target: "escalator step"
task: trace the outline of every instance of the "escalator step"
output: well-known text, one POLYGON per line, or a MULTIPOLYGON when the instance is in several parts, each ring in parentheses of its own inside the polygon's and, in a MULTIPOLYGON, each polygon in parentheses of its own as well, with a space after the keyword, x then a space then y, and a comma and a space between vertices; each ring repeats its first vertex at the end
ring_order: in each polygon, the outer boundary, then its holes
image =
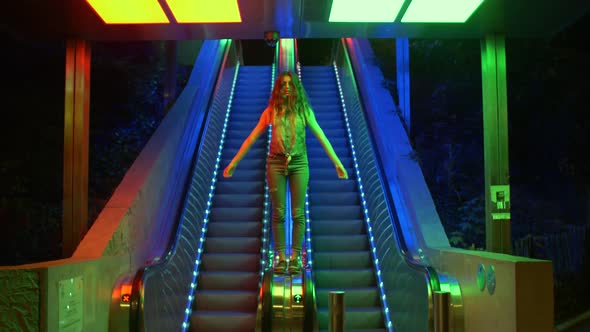
POLYGON ((256 325, 256 312, 251 313, 249 312, 232 312, 210 311, 198 311, 192 313, 190 323, 191 327, 191 331, 204 331, 227 332, 238 332, 251 331, 256 325))
POLYGON ((320 124, 326 121, 330 121, 339 120, 343 122, 341 123, 345 126, 343 114, 342 114, 340 106, 334 107, 332 111, 331 109, 333 108, 325 108, 321 109, 321 111, 316 108, 312 106, 316 120, 319 124, 320 124))
MULTIPOLYGON (((343 127, 339 128, 330 128, 326 129, 322 128, 326 137, 331 141, 335 138, 347 138, 348 136, 346 129, 343 127)), ((345 148, 347 147, 343 147, 341 148, 345 148)))
POLYGON ((343 113, 342 112, 342 108, 340 103, 332 105, 333 104, 327 104, 321 103, 317 104, 310 103, 313 109, 317 119, 326 117, 327 118, 337 117, 341 118, 344 126, 345 126, 343 113))
POLYGON ((264 110, 267 103, 261 103, 259 98, 257 103, 244 104, 239 104, 233 103, 232 110, 230 114, 230 119, 233 119, 234 116, 239 119, 245 118, 246 119, 258 119, 264 110))
MULTIPOLYGON (((328 157, 324 149, 321 145, 317 146, 318 145, 312 145, 307 148, 308 156, 308 158, 323 157, 328 158, 328 157)), ((333 146, 333 148, 335 152, 338 156, 346 156, 350 155, 350 151, 348 147, 344 146, 333 146)))
MULTIPOLYGON (((254 127, 250 128, 252 129, 238 130, 232 130, 227 133, 226 139, 233 139, 242 140, 246 139, 251 132, 254 127)), ((251 153, 247 154, 250 155, 250 154, 251 153)))
MULTIPOLYGON (((266 146, 262 145, 262 146, 251 147, 247 154, 251 157, 254 156, 265 156, 267 151, 266 146)), ((227 148, 225 145, 222 154, 225 156, 231 157, 235 155, 238 151, 239 149, 239 145, 238 147, 228 146, 227 148)))
POLYGON ((215 187, 211 188, 214 192, 206 236, 204 244, 192 313, 190 331, 240 332, 245 331, 253 331, 256 325, 256 310, 258 299, 258 285, 260 278, 260 264, 261 240, 264 199, 265 158, 267 150, 267 139, 263 136, 252 147, 247 156, 239 165, 232 178, 223 178, 222 171, 235 155, 245 139, 255 126, 267 104, 270 90, 271 67, 267 66, 256 67, 242 66, 239 71, 231 112, 227 122, 226 133, 215 187))
MULTIPOLYGON (((356 329, 365 329, 369 328, 374 329, 384 328, 384 318, 383 313, 379 307, 370 307, 366 308, 345 308, 345 316, 344 323, 345 331, 350 331, 356 329)), ((329 313, 328 308, 318 308, 318 320, 320 329, 324 329, 328 328, 329 313)))
POLYGON ((322 180, 310 179, 309 184, 309 192, 312 193, 324 192, 322 193, 331 192, 357 192, 357 186, 356 181, 350 179, 348 180, 339 180, 335 181, 327 180, 322 180))
MULTIPOLYGON (((226 137, 224 143, 224 149, 229 148, 235 149, 239 149, 241 146, 243 142, 243 140, 231 137, 226 137)), ((260 139, 263 137, 260 137, 257 141, 252 144, 251 149, 260 148, 266 148, 267 146, 267 141, 264 139, 260 139)), ((246 159, 250 159, 252 158, 248 158, 246 159)))
POLYGON ((258 121, 264 109, 264 105, 259 105, 257 106, 252 106, 251 105, 252 109, 246 108, 241 111, 237 109, 232 108, 232 112, 230 113, 229 120, 230 123, 235 122, 247 122, 252 124, 252 129, 258 121))
POLYGON ((254 118, 250 121, 235 121, 229 122, 227 129, 228 130, 253 130, 258 121, 258 119, 254 118))
POLYGON ((325 98, 334 100, 335 99, 337 103, 340 99, 339 92, 333 89, 319 89, 317 90, 308 90, 307 94, 310 100, 313 100, 321 98, 325 98))
POLYGON ((328 307, 329 305, 329 293, 333 291, 344 291, 345 303, 346 308, 352 308, 356 307, 360 308, 375 307, 381 307, 380 293, 378 287, 361 287, 357 288, 328 288, 316 289, 317 308, 328 307))
MULTIPOLYGON (((385 332, 388 330, 384 328, 382 329, 357 329, 347 330, 347 332, 385 332)), ((319 332, 329 332, 329 329, 320 329, 319 332)))
POLYGON ((310 212, 310 216, 312 220, 316 219, 323 220, 349 220, 364 219, 363 213, 362 209, 360 205, 333 206, 319 205, 314 204, 314 208, 310 212))
POLYGON ((351 193, 343 192, 341 193, 315 193, 309 194, 309 202, 315 206, 330 205, 360 205, 360 199, 358 193, 351 193))
MULTIPOLYGON (((307 131, 306 134, 306 144, 308 149, 312 147, 315 148, 323 148, 319 140, 315 137, 311 131, 307 131)), ((343 147, 343 148, 348 146, 348 138, 346 137, 338 137, 330 141, 333 147, 337 146, 338 147, 343 147)), ((345 157, 350 157, 348 156, 342 156, 345 157)))
POLYGON ((264 195, 262 194, 249 193, 237 194, 227 194, 219 193, 213 196, 213 206, 224 207, 249 207, 262 206, 264 202, 264 195))
POLYGON ((370 246, 366 235, 318 235, 312 234, 312 245, 315 252, 331 252, 354 251, 363 251, 370 250, 370 246))
MULTIPOLYGON (((330 167, 332 168, 311 168, 310 171, 310 178, 320 179, 327 180, 339 180, 338 175, 334 166, 330 167)), ((350 179, 355 178, 355 172, 353 168, 346 168, 349 180, 350 179)))
POLYGON ((260 241, 261 241, 259 237, 208 237, 205 241, 204 245, 205 253, 245 253, 260 254, 260 241))
MULTIPOLYGON (((332 161, 328 158, 320 157, 308 157, 308 160, 310 169, 319 168, 327 168, 334 169, 334 165, 332 161)), ((353 169, 354 167, 353 159, 349 157, 339 157, 340 160, 345 168, 349 169, 353 169)))
POLYGON ((204 271, 199 274, 198 284, 199 290, 243 290, 258 291, 259 272, 230 272, 226 271, 222 272, 216 272, 204 271))
MULTIPOLYGON (((330 130, 333 129, 345 129, 345 125, 341 119, 333 119, 335 120, 329 119, 319 119, 315 118, 320 125, 324 131, 330 130)), ((334 145, 340 145, 333 142, 330 142, 334 145)))
POLYGON ((311 221, 311 234, 313 251, 314 273, 317 297, 319 329, 328 329, 328 297, 330 291, 345 290, 345 331, 385 331, 380 296, 367 234, 363 211, 353 162, 345 120, 342 110, 336 79, 332 66, 310 67, 305 66, 302 71, 302 81, 307 91, 318 122, 349 173, 349 180, 337 180, 333 165, 319 143, 311 135, 307 138, 311 172, 309 188, 309 206, 311 221))
MULTIPOLYGON (((252 158, 248 156, 241 160, 238 166, 237 170, 248 169, 264 169, 266 166, 266 158, 252 158)), ((220 164, 220 172, 230 163, 234 156, 228 156, 226 157, 222 157, 220 164)), ((236 182, 234 179, 232 182, 236 182)))
MULTIPOLYGON (((228 181, 224 182, 222 181, 218 181, 215 186, 215 192, 217 193, 234 194, 238 194, 246 192, 264 192, 264 181, 237 181, 228 181)), ((242 163, 239 164, 242 165, 242 163)))
POLYGON ((258 272, 260 268, 260 253, 245 254, 241 253, 206 253, 202 255, 202 265, 201 267, 202 271, 237 271, 258 272))
MULTIPOLYGON (((355 220, 338 221, 330 220, 326 220, 314 219, 311 223, 311 231, 313 236, 330 235, 354 235, 365 234, 365 221, 361 219, 355 220)), ((315 248, 315 243, 313 245, 315 248)))
POLYGON ((376 279, 374 271, 372 268, 368 269, 325 269, 315 268, 314 272, 316 283, 316 289, 327 288, 339 288, 362 287, 374 287, 376 279))
POLYGON ((208 290, 206 291, 197 291, 195 294, 195 306, 197 310, 212 311, 227 311, 250 312, 256 311, 256 309, 258 298, 258 292, 252 291, 245 291, 237 290, 233 291, 219 290, 208 290))
MULTIPOLYGON (((262 209, 258 207, 249 207, 251 208, 243 207, 215 207, 211 209, 209 217, 210 221, 215 222, 234 221, 261 221, 263 213, 262 209)), ((240 192, 244 192, 241 189, 240 192)))
POLYGON ((359 251, 335 252, 329 251, 331 252, 315 252, 313 258, 316 266, 320 266, 327 269, 366 269, 373 268, 371 251, 359 251))
POLYGON ((208 226, 207 231, 207 235, 209 238, 214 237, 257 237, 261 235, 262 229, 262 223, 258 222, 211 222, 208 226))

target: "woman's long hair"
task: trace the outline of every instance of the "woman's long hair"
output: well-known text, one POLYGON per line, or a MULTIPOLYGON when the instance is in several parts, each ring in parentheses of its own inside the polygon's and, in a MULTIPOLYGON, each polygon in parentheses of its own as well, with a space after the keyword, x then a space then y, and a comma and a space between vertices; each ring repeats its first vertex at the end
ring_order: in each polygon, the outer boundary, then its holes
POLYGON ((282 105, 286 106, 285 109, 286 113, 303 114, 307 109, 309 104, 307 95, 297 75, 285 71, 279 75, 274 84, 269 104, 274 110, 280 110, 282 105), (282 81, 285 76, 290 76, 293 87, 290 94, 285 102, 281 93, 281 85, 282 81))
POLYGON ((273 109, 271 123, 275 125, 275 116, 283 112, 285 113, 281 115, 290 123, 291 139, 290 143, 285 142, 284 151, 290 154, 295 144, 295 137, 296 133, 295 128, 295 120, 298 116, 306 122, 306 115, 309 105, 307 95, 297 75, 295 75, 290 72, 282 72, 275 81, 270 100, 268 105, 273 109), (284 76, 289 76, 291 79, 292 88, 289 95, 285 100, 281 92, 281 86, 284 76))

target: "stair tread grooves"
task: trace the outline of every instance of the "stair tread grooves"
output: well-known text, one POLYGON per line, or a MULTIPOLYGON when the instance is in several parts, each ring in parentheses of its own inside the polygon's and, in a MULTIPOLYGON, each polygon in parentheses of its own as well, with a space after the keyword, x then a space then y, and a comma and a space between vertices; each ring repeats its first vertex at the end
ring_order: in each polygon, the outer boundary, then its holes
POLYGON ((214 316, 219 315, 227 316, 234 315, 255 315, 256 311, 246 311, 224 310, 193 310, 192 314, 203 315, 210 315, 214 316))
POLYGON ((326 291, 326 292, 342 290, 349 291, 353 291, 378 290, 380 289, 376 286, 374 287, 325 287, 316 287, 315 290, 316 292, 321 291, 326 291))
POLYGON ((259 239, 259 237, 251 237, 253 236, 246 237, 224 236, 220 237, 215 237, 215 239, 220 240, 226 240, 224 239, 231 240, 236 240, 253 239, 259 239))
POLYGON ((245 271, 210 271, 206 273, 209 274, 230 274, 243 275, 247 275, 258 274, 257 272, 245 271))
POLYGON ((372 272, 375 270, 372 268, 318 268, 317 265, 314 269, 315 274, 316 273, 321 272, 331 272, 336 273, 336 272, 340 273, 351 272, 372 272))
POLYGON ((240 257, 246 256, 248 257, 255 256, 259 256, 259 254, 251 253, 203 253, 204 256, 209 256, 207 257, 214 256, 221 256, 240 257))
POLYGON ((217 290, 213 289, 215 290, 197 290, 196 293, 199 294, 210 294, 208 293, 215 294, 230 294, 235 295, 239 294, 241 295, 254 294, 258 294, 258 291, 240 290, 217 290))
POLYGON ((349 255, 352 253, 364 254, 369 253, 369 255, 371 251, 370 250, 366 250, 358 251, 360 250, 356 250, 352 251, 330 251, 318 252, 314 251, 314 255, 316 254, 332 256, 330 255, 349 255))
MULTIPOLYGON (((377 307, 345 307, 345 311, 360 312, 368 312, 366 311, 375 312, 382 312, 382 310, 380 306, 379 307, 375 306, 377 307)), ((325 312, 325 311, 329 311, 329 308, 327 307, 318 307, 318 311, 325 312)))
POLYGON ((365 235, 358 234, 352 235, 347 235, 349 234, 343 235, 313 235, 312 233, 312 239, 313 237, 320 238, 332 239, 341 238, 356 238, 365 237, 365 235))

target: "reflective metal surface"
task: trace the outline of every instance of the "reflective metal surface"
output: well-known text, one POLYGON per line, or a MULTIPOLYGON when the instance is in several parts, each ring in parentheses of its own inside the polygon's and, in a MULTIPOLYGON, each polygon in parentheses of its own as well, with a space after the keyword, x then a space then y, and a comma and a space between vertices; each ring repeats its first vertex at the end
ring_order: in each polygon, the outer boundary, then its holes
POLYGON ((311 271, 307 270, 301 274, 291 275, 287 274, 281 275, 268 270, 265 275, 258 306, 256 332, 291 332, 302 331, 309 332, 318 330, 316 307, 315 304, 315 293, 311 277, 311 271))

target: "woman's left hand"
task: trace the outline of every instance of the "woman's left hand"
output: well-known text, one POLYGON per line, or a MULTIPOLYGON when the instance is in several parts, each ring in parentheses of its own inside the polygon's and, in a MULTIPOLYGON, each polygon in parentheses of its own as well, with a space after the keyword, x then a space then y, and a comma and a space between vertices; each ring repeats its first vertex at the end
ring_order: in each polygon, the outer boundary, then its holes
POLYGON ((338 164, 337 166, 336 164, 336 169, 338 176, 339 179, 348 179, 348 175, 346 170, 342 164, 338 164))

